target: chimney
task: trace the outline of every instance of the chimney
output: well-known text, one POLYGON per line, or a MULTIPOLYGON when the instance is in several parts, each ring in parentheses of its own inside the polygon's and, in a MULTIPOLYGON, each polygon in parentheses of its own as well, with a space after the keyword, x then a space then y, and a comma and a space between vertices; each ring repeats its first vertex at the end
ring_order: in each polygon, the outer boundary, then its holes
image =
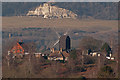
POLYGON ((59 55, 61 53, 59 50, 59 55))
POLYGON ((9 33, 9 38, 11 38, 11 33, 9 33))
POLYGON ((54 53, 54 48, 51 49, 52 53, 54 53))
POLYGON ((22 42, 23 42, 23 40, 19 40, 22 42))
POLYGON ((20 40, 18 42, 20 45, 24 43, 22 42, 24 41, 20 40))
POLYGON ((60 52, 62 52, 62 48, 60 48, 60 52))

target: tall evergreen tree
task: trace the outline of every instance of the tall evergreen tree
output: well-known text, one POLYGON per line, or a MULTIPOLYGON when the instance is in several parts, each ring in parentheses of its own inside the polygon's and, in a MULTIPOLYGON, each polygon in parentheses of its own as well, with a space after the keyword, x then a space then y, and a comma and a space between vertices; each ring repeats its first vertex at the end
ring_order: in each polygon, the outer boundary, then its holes
POLYGON ((111 50, 110 46, 106 43, 105 42, 101 49, 101 51, 104 51, 108 53, 105 55, 109 56, 111 50))

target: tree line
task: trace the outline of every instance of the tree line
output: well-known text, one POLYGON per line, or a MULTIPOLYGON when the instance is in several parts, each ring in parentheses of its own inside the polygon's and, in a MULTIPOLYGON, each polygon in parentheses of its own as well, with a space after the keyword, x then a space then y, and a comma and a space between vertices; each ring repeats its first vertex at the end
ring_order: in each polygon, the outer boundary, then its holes
MULTIPOLYGON (((64 8, 72 11, 78 15, 78 17, 83 19, 84 18, 88 18, 103 19, 111 20, 115 19, 114 20, 118 19, 118 3, 111 2, 107 3, 103 2, 102 3, 96 2, 92 3, 94 2, 76 2, 78 3, 74 2, 58 2, 60 3, 54 2, 56 3, 51 3, 51 5, 61 7, 59 8, 64 8)), ((33 10, 38 6, 41 4, 44 4, 41 2, 37 3, 39 2, 3 2, 2 5, 3 5, 2 8, 3 12, 2 10, 2 16, 15 16, 26 15, 26 14, 29 10, 33 10)))

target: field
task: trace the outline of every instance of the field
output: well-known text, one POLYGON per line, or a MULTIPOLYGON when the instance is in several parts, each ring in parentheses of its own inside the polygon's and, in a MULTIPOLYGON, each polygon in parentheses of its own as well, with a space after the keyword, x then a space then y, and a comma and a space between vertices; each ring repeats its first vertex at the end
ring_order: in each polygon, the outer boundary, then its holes
POLYGON ((65 28, 79 28, 88 29, 92 28, 91 29, 95 28, 98 29, 103 28, 101 29, 106 28, 113 28, 111 29, 115 28, 114 29, 118 27, 118 21, 116 20, 98 20, 94 19, 96 20, 92 19, 93 20, 89 19, 80 20, 78 19, 44 19, 40 17, 28 17, 22 16, 24 17, 13 16, 15 17, 2 17, 2 24, 3 28, 17 28, 32 27, 50 27, 65 28))

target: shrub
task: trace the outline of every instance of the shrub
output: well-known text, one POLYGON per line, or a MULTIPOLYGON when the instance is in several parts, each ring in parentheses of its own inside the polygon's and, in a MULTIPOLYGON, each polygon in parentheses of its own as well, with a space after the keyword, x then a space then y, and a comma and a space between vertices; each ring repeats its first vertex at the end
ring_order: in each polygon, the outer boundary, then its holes
POLYGON ((96 57, 88 56, 84 56, 84 64, 95 64, 96 59, 94 58, 96 57))
POLYGON ((70 59, 71 57, 74 61, 77 57, 76 50, 75 49, 71 51, 70 54, 70 59))
POLYGON ((83 80, 87 79, 83 76, 78 77, 82 80, 83 80))
POLYGON ((106 51, 108 53, 105 55, 109 55, 111 50, 110 46, 106 43, 102 46, 101 51, 106 51))
POLYGON ((74 69, 75 72, 81 72, 86 71, 84 67, 82 66, 76 66, 74 69))
POLYGON ((112 77, 113 79, 114 75, 115 77, 113 69, 109 66, 104 66, 104 68, 103 66, 98 74, 98 78, 111 78, 112 77))

